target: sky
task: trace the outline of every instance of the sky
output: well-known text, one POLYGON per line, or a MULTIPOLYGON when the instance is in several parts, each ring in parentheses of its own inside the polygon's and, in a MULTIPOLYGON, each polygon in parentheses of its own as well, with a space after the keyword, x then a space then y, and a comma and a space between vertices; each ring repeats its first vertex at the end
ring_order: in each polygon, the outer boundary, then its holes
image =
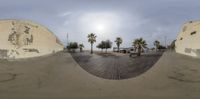
POLYGON ((158 39, 164 46, 165 43, 170 44, 172 40, 176 39, 177 36, 183 24, 188 21, 200 19, 200 15, 199 11, 200 7, 200 0, 0 0, 0 19, 15 19, 30 20, 43 25, 50 29, 61 41, 65 46, 67 42, 67 35, 68 33, 69 42, 74 42, 83 43, 86 49, 90 48, 90 45, 87 41, 87 35, 90 33, 95 33, 97 36, 97 42, 94 44, 96 45, 103 40, 107 40, 108 39, 112 41, 115 48, 116 44, 114 42, 117 36, 123 39, 122 47, 131 47, 134 39, 142 37, 147 41, 148 47, 153 47, 153 42, 158 39))

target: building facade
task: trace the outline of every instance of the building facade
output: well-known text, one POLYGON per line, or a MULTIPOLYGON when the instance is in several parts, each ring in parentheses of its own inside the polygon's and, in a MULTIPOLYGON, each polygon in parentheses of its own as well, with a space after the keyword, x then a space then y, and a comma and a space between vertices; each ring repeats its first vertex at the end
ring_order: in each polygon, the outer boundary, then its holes
POLYGON ((191 21, 186 23, 185 23, 182 28, 176 40, 175 44, 176 48, 175 47, 176 52, 182 54, 191 56, 195 57, 200 58, 200 21, 191 21))
POLYGON ((0 20, 0 58, 7 59, 26 58, 40 56, 49 54, 57 52, 63 50, 63 46, 60 42, 58 38, 51 32, 46 28, 45 27, 30 21, 16 20, 0 20))

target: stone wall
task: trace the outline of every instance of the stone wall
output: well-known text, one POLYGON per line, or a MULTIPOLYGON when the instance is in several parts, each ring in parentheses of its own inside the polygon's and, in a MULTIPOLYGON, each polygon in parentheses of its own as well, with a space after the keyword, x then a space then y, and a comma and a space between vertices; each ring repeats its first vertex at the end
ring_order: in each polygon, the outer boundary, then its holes
POLYGON ((191 56, 200 58, 200 21, 191 21, 186 23, 185 23, 182 28, 182 29, 179 34, 176 40, 176 52, 182 54, 191 56))
POLYGON ((63 50, 64 47, 63 46, 60 42, 58 38, 51 32, 46 28, 45 27, 38 24, 34 23, 30 21, 16 20, 0 20, 0 35, 1 33, 0 40, 0 58, 24 58, 40 56, 53 53, 53 52, 57 52, 63 50))

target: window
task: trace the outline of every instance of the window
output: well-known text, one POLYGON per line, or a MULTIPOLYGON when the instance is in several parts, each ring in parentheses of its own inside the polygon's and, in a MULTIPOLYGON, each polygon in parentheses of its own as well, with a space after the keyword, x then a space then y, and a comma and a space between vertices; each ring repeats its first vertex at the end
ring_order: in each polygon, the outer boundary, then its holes
POLYGON ((195 31, 190 34, 192 35, 196 34, 196 31, 195 31))
POLYGON ((180 39, 181 40, 183 40, 182 36, 180 39))

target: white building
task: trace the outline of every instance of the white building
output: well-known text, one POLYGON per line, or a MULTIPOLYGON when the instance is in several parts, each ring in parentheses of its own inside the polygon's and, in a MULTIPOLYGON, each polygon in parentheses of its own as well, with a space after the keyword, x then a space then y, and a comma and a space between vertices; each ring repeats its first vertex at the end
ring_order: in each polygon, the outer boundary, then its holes
POLYGON ((179 34, 177 38, 175 43, 176 47, 176 52, 182 54, 191 56, 200 58, 200 21, 191 21, 186 23, 185 23, 182 28, 182 29, 179 34))
POLYGON ((0 58, 8 58, 6 59, 13 58, 25 58, 39 56, 45 55, 57 52, 63 50, 63 46, 55 35, 46 28, 38 24, 34 23, 30 21, 16 20, 0 20, 0 58))

